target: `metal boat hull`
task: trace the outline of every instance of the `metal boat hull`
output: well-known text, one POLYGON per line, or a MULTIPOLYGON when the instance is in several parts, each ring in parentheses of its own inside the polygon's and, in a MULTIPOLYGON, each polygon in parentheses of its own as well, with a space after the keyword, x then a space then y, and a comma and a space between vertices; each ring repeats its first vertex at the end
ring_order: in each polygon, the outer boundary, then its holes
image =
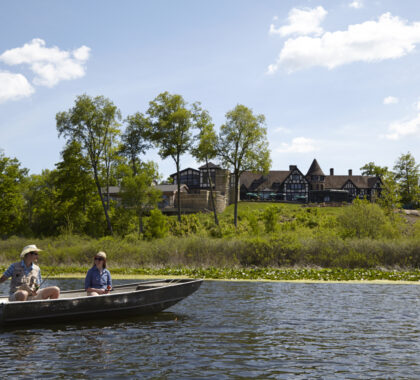
POLYGON ((119 317, 155 313, 166 309, 180 301, 196 291, 201 284, 202 280, 163 280, 158 281, 151 281, 115 286, 112 292, 106 295, 87 297, 85 290, 63 291, 59 299, 18 302, 8 302, 0 303, 0 324, 23 323, 30 321, 52 321, 56 320, 71 321, 75 319, 119 317))

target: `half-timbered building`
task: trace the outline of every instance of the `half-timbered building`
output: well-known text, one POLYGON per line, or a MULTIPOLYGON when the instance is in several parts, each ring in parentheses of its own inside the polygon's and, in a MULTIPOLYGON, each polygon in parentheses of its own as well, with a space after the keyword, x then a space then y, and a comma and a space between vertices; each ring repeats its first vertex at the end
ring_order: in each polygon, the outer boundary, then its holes
POLYGON ((302 172, 294 165, 290 165, 288 171, 270 171, 265 175, 249 172, 242 173, 240 180, 240 196, 241 200, 251 199, 268 200, 298 201, 307 202, 308 200, 309 183, 302 172))

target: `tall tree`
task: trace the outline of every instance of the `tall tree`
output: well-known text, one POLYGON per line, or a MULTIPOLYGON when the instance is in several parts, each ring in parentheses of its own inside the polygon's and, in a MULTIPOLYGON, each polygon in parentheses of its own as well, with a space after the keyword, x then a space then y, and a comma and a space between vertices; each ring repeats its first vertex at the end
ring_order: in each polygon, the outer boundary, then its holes
POLYGON ((56 118, 57 128, 59 136, 63 136, 70 141, 75 141, 79 142, 83 152, 88 158, 91 166, 94 179, 103 208, 109 233, 112 234, 112 227, 106 203, 102 192, 99 174, 101 162, 104 158, 105 151, 115 135, 119 132, 119 126, 118 122, 121 118, 120 110, 108 99, 102 96, 98 96, 93 98, 86 95, 81 95, 76 98, 74 107, 67 112, 63 112, 57 113, 56 118))
POLYGON ((200 108, 199 102, 193 105, 194 113, 193 119, 194 117, 195 124, 198 129, 198 135, 195 137, 196 141, 196 145, 192 148, 191 153, 199 162, 204 162, 207 169, 207 177, 209 182, 211 202, 214 214, 215 224, 219 225, 216 207, 215 204, 213 190, 213 185, 209 165, 209 160, 214 159, 217 155, 217 137, 211 117, 207 111, 200 108))
POLYGON ((420 165, 416 163, 414 156, 409 152, 406 154, 402 154, 397 160, 394 167, 395 177, 396 181, 399 183, 401 191, 401 199, 403 204, 409 207, 420 207, 420 190, 419 186, 420 174, 420 165))
POLYGON ((238 105, 231 111, 227 112, 226 117, 226 123, 222 125, 219 135, 217 149, 218 155, 224 164, 233 171, 234 181, 234 220, 235 228, 237 225, 237 215, 239 184, 240 175, 245 171, 264 172, 268 172, 271 162, 266 132, 264 115, 254 115, 252 110, 243 105, 238 105))
POLYGON ((181 222, 180 185, 180 157, 189 150, 191 142, 192 117, 192 113, 187 104, 181 95, 174 94, 174 95, 165 92, 158 95, 154 100, 149 103, 149 108, 147 112, 150 118, 150 138, 159 150, 159 154, 162 159, 169 157, 173 159, 176 165, 177 175, 177 183, 178 187, 177 196, 178 221, 181 222))
POLYGON ((129 159, 134 173, 135 175, 139 162, 138 156, 145 153, 151 146, 149 139, 149 120, 141 113, 137 113, 127 117, 126 121, 128 124, 121 138, 122 142, 120 149, 121 154, 129 159))
POLYGON ((122 204, 128 208, 134 209, 138 218, 139 224, 139 234, 143 234, 143 215, 148 211, 156 207, 162 196, 161 192, 153 186, 153 182, 157 181, 159 178, 157 167, 153 162, 147 162, 137 166, 136 174, 131 170, 128 171, 126 176, 122 178, 121 187, 122 204))
POLYGON ((20 162, 15 158, 6 157, 0 150, 0 236, 6 237, 19 232, 23 219, 23 210, 24 206, 23 189, 22 187, 26 177, 28 170, 20 167, 20 162))
POLYGON ((66 223, 65 227, 67 231, 73 231, 86 233, 85 226, 87 222, 89 206, 97 199, 97 190, 91 172, 91 167, 88 159, 82 153, 80 143, 76 141, 72 141, 66 145, 61 153, 62 160, 56 164, 56 172, 54 178, 57 194, 58 207, 62 210, 66 223))

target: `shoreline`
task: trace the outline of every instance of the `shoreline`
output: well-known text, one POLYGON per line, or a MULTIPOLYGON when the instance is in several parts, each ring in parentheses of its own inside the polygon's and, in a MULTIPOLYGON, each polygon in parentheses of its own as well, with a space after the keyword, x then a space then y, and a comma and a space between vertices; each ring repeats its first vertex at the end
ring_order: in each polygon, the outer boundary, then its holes
MULTIPOLYGON (((244 279, 228 278, 224 279, 218 278, 204 278, 203 281, 220 281, 243 282, 272 282, 295 283, 322 284, 334 284, 338 283, 349 284, 380 284, 411 285, 420 285, 420 281, 394 280, 379 279, 371 280, 320 280, 302 279, 290 280, 286 279, 282 280, 268 279, 244 279)), ((122 274, 111 274, 113 280, 138 280, 161 279, 170 279, 175 278, 180 279, 187 278, 191 278, 191 276, 179 275, 144 275, 128 274, 130 275, 122 274)), ((50 276, 49 279, 67 279, 65 278, 82 279, 85 277, 85 273, 65 273, 58 275, 50 276)))

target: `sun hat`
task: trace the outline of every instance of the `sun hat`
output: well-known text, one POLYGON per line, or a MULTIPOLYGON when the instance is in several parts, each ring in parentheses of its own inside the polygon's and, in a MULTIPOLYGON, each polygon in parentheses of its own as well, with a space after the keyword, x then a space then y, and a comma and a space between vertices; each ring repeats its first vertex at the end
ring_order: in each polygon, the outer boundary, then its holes
POLYGON ((24 247, 20 255, 21 258, 23 259, 27 253, 34 252, 38 252, 43 251, 35 246, 37 245, 28 245, 24 247))
POLYGON ((96 257, 101 257, 105 259, 106 259, 106 253, 102 251, 98 252, 95 256, 96 257))

